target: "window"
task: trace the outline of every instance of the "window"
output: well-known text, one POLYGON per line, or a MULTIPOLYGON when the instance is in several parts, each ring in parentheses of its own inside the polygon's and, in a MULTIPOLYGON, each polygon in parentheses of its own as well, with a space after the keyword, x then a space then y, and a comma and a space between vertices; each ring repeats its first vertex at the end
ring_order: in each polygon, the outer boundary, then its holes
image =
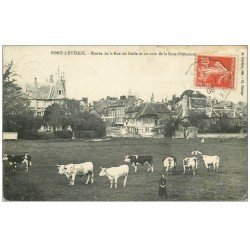
POLYGON ((62 90, 59 90, 58 93, 60 95, 62 95, 62 90))

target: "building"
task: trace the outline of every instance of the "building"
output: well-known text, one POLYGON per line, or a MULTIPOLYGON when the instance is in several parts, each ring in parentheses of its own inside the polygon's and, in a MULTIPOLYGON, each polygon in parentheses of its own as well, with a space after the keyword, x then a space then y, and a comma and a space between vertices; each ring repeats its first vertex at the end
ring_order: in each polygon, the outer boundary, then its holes
POLYGON ((190 126, 186 128, 186 137, 187 139, 192 138, 197 138, 198 134, 198 128, 193 126, 190 126))
POLYGON ((229 105, 228 106, 228 102, 224 102, 220 103, 219 102, 213 103, 208 99, 204 97, 203 98, 199 97, 192 96, 188 97, 189 96, 184 95, 178 106, 174 111, 173 109, 172 116, 174 118, 189 119, 195 117, 201 117, 202 115, 207 118, 210 118, 210 122, 214 122, 218 121, 221 117, 227 117, 234 120, 243 119, 244 117, 242 113, 238 110, 233 107, 233 104, 229 105))
POLYGON ((144 101, 140 99, 139 99, 132 95, 128 96, 120 96, 120 98, 112 97, 108 96, 106 99, 102 99, 98 102, 94 102, 94 109, 98 111, 101 113, 101 117, 105 122, 107 126, 123 126, 124 124, 125 110, 129 107, 136 105, 138 105, 144 101))
POLYGON ((113 97, 107 96, 105 100, 105 98, 103 98, 97 101, 93 101, 93 106, 91 106, 93 110, 94 110, 99 114, 102 116, 105 116, 106 115, 106 111, 105 110, 110 106, 114 106, 119 102, 119 98, 115 97, 113 97))
POLYGON ((64 78, 64 73, 58 70, 58 72, 49 76, 51 77, 44 83, 39 83, 35 77, 34 82, 34 83, 26 85, 26 89, 25 93, 30 101, 30 105, 34 112, 36 116, 43 116, 46 108, 54 103, 64 104, 66 96, 66 82, 64 78))
MULTIPOLYGON (((205 133, 208 131, 212 131, 217 130, 216 127, 218 128, 218 122, 225 121, 232 126, 243 126, 244 120, 244 113, 242 112, 243 108, 239 107, 233 103, 228 101, 222 102, 217 101, 219 100, 212 100, 207 96, 202 97, 195 92, 189 95, 183 95, 181 99, 176 106, 172 109, 171 114, 172 118, 179 120, 182 125, 182 127, 186 127, 188 125, 192 125, 197 127, 200 133, 205 133)), ((182 128, 176 130, 176 137, 182 137, 182 128)))
POLYGON ((109 105, 109 106, 105 108, 104 113, 102 116, 102 118, 105 122, 106 124, 111 126, 118 125, 122 125, 124 124, 124 120, 125 108, 125 103, 122 101, 117 101, 117 103, 109 105))
POLYGON ((137 106, 134 106, 127 108, 124 119, 125 121, 124 127, 125 125, 127 135, 130 136, 153 137, 164 137, 164 130, 166 119, 170 118, 170 111, 165 103, 157 103, 149 102, 147 103, 143 103, 137 106))

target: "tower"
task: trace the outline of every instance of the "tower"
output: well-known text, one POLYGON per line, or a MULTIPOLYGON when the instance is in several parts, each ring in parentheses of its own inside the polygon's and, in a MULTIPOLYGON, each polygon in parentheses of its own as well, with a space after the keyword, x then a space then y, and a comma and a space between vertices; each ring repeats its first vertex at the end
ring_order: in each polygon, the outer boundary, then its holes
POLYGON ((151 100, 150 98, 151 103, 154 103, 154 93, 152 93, 151 100))

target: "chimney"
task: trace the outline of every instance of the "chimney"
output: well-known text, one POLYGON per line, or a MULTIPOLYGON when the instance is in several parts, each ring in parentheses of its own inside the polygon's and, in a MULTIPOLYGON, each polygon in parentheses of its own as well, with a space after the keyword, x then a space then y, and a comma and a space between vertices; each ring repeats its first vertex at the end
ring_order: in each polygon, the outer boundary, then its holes
POLYGON ((151 103, 154 103, 154 94, 153 92, 150 100, 151 103))

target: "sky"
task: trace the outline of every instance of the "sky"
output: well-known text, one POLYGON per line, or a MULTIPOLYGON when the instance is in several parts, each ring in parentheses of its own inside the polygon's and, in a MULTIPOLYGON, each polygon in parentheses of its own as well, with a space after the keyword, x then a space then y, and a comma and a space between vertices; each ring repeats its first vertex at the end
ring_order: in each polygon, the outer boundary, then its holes
MULTIPOLYGON (((4 64, 13 59, 16 73, 19 74, 18 83, 23 87, 27 84, 33 83, 36 76, 39 83, 44 83, 51 73, 55 73, 59 70, 64 72, 66 81, 67 98, 81 99, 83 97, 88 97, 90 101, 98 100, 107 96, 117 96, 126 95, 130 92, 146 101, 150 100, 152 93, 154 93, 155 101, 160 101, 165 98, 170 99, 174 93, 179 95, 186 89, 198 90, 208 95, 207 89, 199 89, 195 87, 195 54, 232 55, 237 57, 236 86, 234 90, 226 91, 216 90, 210 95, 213 97, 230 100, 235 102, 242 101, 247 101, 247 80, 246 73, 248 72, 245 67, 244 85, 244 92, 243 97, 240 93, 240 76, 242 53, 246 53, 246 47, 227 46, 208 46, 204 47, 200 46, 4 46, 3 51, 3 56, 4 64)), ((245 63, 243 69, 246 65, 246 55, 243 59, 245 63)))

